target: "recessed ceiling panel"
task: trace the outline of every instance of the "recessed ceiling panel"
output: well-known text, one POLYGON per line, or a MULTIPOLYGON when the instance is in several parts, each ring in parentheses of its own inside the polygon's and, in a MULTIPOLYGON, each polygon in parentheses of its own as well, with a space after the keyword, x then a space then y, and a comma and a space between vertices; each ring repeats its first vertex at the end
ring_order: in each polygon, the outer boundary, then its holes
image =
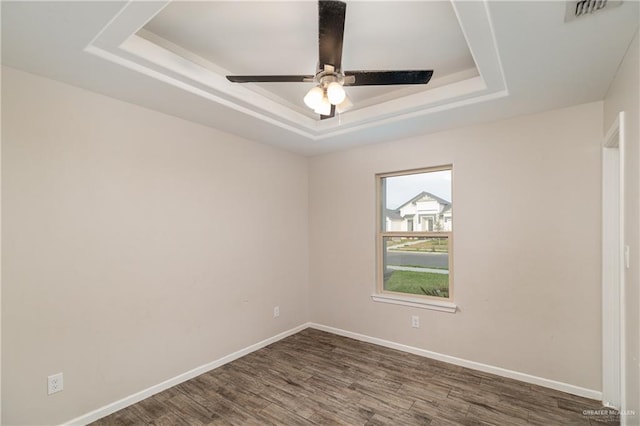
POLYGON ((317 5, 313 2, 171 2, 143 28, 209 61, 234 74, 246 74, 259 70, 263 74, 312 74, 317 60, 317 5))
MULTIPOLYGON (((223 74, 250 75, 291 74, 315 75, 318 58, 318 7, 315 1, 289 2, 172 2, 146 24, 140 35, 175 53, 203 59, 213 70, 223 74)), ((359 87, 346 89, 357 110, 378 101, 384 101, 431 89, 445 82, 449 84, 479 75, 450 1, 430 1, 426 2, 348 2, 344 36, 343 69, 348 70, 409 70, 434 69, 433 81, 427 86, 359 87)), ((313 83, 256 84, 255 90, 269 92, 274 100, 284 100, 289 107, 314 117, 303 105, 302 99, 313 83)))
POLYGON ((434 76, 427 85, 344 86, 354 106, 346 112, 339 111, 334 118, 325 120, 304 105, 303 97, 314 83, 232 83, 225 75, 314 75, 318 53, 318 5, 316 1, 292 2, 216 2, 166 2, 128 2, 86 47, 85 51, 139 72, 197 96, 312 140, 324 139, 410 118, 508 95, 486 2, 461 1, 385 2, 347 2, 342 71, 434 70, 434 76))

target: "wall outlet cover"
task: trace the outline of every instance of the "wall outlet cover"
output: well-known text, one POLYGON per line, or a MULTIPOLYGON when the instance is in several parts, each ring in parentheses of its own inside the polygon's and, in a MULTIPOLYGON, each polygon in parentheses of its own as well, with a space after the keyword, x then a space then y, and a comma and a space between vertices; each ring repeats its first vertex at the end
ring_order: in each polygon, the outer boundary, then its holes
POLYGON ((64 382, 63 381, 63 373, 59 373, 52 375, 48 376, 48 382, 47 380, 48 386, 48 395, 62 391, 63 389, 64 382))
POLYGON ((411 323, 413 328, 419 328, 419 316, 414 315, 413 317, 412 315, 412 321, 411 323))

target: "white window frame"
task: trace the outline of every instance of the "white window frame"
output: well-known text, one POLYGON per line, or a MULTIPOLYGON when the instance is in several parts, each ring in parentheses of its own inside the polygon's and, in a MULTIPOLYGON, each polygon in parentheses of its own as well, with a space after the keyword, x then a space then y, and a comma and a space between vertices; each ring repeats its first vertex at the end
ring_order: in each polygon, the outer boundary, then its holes
POLYGON ((451 184, 453 194, 453 164, 394 172, 380 173, 375 175, 376 199, 376 289, 372 297, 373 301, 434 310, 452 313, 457 312, 457 306, 454 302, 453 255, 453 230, 444 232, 406 231, 386 231, 385 204, 383 189, 383 179, 391 177, 442 171, 451 171, 452 180, 451 184), (385 237, 401 237, 444 238, 448 239, 449 273, 449 297, 447 298, 389 291, 384 289, 384 259, 383 253, 385 237))

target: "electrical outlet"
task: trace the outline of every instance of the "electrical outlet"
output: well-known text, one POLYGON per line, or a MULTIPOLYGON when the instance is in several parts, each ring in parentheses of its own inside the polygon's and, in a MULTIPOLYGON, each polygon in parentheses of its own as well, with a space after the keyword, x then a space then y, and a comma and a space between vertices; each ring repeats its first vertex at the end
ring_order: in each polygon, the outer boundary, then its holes
POLYGON ((58 373, 47 377, 49 378, 48 379, 48 395, 59 392, 63 390, 63 373, 58 373))
POLYGON ((413 328, 419 328, 420 324, 419 323, 419 316, 415 315, 411 317, 411 324, 413 328))
POLYGON ((276 318, 280 316, 280 311, 279 306, 275 306, 273 310, 273 317, 276 318))

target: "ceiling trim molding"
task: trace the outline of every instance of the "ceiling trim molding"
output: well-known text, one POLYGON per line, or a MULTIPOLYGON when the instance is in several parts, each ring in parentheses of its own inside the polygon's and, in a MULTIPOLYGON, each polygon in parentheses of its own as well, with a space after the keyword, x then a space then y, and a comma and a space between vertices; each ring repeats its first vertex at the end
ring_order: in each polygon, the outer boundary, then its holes
POLYGON ((477 68, 479 75, 459 81, 350 111, 330 120, 316 120, 302 113, 288 102, 265 90, 247 85, 237 85, 227 81, 222 68, 203 59, 196 60, 188 55, 180 55, 137 34, 145 25, 170 2, 144 2, 130 1, 118 12, 84 49, 87 53, 95 55, 191 93, 213 102, 218 103, 312 140, 319 140, 393 122, 508 96, 508 92, 487 3, 483 0, 478 2, 452 1, 453 7, 477 68))

